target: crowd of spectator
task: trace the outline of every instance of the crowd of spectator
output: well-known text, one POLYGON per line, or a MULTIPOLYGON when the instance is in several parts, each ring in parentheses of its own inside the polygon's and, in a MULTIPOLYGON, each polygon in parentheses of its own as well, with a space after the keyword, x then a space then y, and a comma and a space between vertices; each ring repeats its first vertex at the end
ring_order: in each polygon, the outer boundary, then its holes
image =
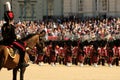
MULTIPOLYGON (((105 39, 109 40, 110 39, 114 39, 112 40, 120 38, 120 18, 104 18, 106 19, 93 18, 81 19, 83 20, 76 18, 78 19, 72 19, 60 18, 56 20, 49 19, 41 21, 21 21, 15 22, 16 27, 17 25, 16 32, 18 38, 22 38, 28 35, 28 34, 32 34, 44 30, 46 31, 46 34, 45 39, 48 40, 78 40, 78 39, 82 41, 88 40, 88 41, 101 39, 105 39)), ((4 23, 4 21, 0 21, 0 25, 1 27, 3 23, 4 23)), ((1 36, 0 38, 2 38, 1 36)))

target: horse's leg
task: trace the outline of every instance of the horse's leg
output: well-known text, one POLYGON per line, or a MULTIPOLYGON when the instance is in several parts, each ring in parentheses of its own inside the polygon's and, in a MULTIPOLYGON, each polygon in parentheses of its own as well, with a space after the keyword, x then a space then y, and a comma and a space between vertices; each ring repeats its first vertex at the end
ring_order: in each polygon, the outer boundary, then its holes
POLYGON ((17 72, 18 68, 14 68, 13 71, 13 80, 17 80, 17 72))
POLYGON ((3 55, 0 55, 0 71, 2 68, 4 63, 4 59, 3 55))
POLYGON ((26 69, 25 67, 21 67, 20 70, 20 80, 24 80, 24 73, 26 69))

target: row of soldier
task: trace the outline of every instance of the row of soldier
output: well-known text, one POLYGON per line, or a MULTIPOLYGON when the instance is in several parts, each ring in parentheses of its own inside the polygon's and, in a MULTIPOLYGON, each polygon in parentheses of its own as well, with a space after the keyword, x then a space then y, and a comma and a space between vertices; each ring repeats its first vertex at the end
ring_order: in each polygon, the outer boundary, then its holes
POLYGON ((109 41, 103 40, 99 40, 95 41, 90 41, 92 42, 84 41, 85 42, 77 41, 52 41, 46 42, 45 47, 42 52, 38 51, 37 57, 35 61, 37 64, 41 64, 41 62, 48 63, 54 66, 55 66, 56 63, 63 64, 69 66, 74 65, 78 65, 82 66, 87 65, 94 65, 96 68, 98 65, 102 65, 105 66, 106 64, 111 67, 114 65, 119 66, 120 54, 120 40, 109 41))

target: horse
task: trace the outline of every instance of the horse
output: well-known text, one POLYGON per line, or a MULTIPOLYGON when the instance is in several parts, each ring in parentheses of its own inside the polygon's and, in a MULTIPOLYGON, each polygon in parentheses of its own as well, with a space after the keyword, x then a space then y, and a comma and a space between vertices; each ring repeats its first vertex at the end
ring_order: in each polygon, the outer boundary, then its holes
MULTIPOLYGON (((1 45, 0 46, 0 70, 3 68, 7 68, 9 70, 13 70, 13 75, 12 73, 13 77, 13 80, 17 80, 17 71, 20 70, 20 80, 24 80, 24 73, 26 69, 26 67, 22 67, 19 65, 19 61, 20 57, 19 52, 15 52, 15 54, 12 58, 10 55, 11 52, 10 51, 8 47, 9 46, 1 45)), ((37 46, 35 45, 40 43, 40 37, 44 35, 40 33, 40 34, 29 35, 22 39, 20 40, 26 43, 26 47, 30 49, 26 50, 25 59, 26 63, 27 62, 29 61, 29 57, 27 53, 27 51, 34 48, 34 46, 37 46)))

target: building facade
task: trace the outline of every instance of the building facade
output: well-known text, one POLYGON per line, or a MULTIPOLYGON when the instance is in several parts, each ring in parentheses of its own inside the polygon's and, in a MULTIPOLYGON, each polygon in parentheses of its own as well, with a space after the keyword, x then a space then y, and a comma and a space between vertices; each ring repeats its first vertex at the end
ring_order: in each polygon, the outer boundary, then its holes
POLYGON ((70 16, 72 15, 84 17, 87 16, 93 17, 98 16, 109 16, 120 17, 120 7, 119 3, 120 5, 120 0, 0 0, 0 20, 4 19, 3 18, 3 16, 5 9, 4 3, 7 1, 10 1, 12 5, 12 9, 15 15, 15 19, 18 20, 40 20, 44 18, 42 17, 49 16, 70 16))
POLYGON ((92 17, 95 16, 93 17, 98 16, 110 16, 119 17, 120 15, 120 8, 119 10, 120 6, 119 3, 120 5, 120 0, 64 0, 64 6, 63 10, 64 8, 64 13, 62 14, 67 15, 73 15, 84 16, 88 16, 92 17))
POLYGON ((4 3, 7 1, 10 1, 12 5, 12 11, 13 11, 15 15, 15 19, 18 20, 40 20, 44 17, 42 16, 54 16, 52 15, 56 16, 60 16, 63 15, 63 0, 0 0, 1 5, 0 6, 0 20, 4 19, 3 18, 4 13, 5 9, 4 3))

